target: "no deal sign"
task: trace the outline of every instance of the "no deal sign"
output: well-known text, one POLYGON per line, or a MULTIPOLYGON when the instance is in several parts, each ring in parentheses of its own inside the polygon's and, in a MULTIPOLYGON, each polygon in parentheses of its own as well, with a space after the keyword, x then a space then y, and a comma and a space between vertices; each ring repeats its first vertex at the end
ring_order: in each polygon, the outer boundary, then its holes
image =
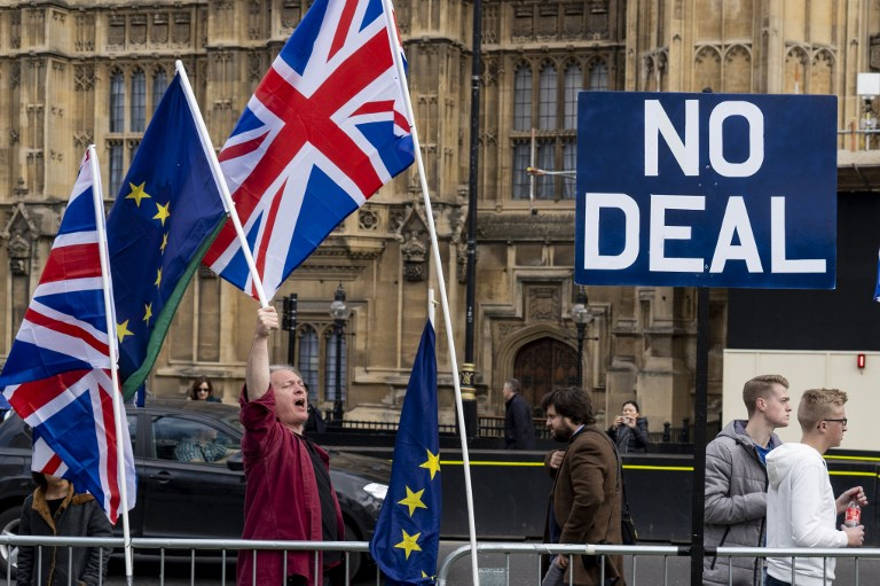
POLYGON ((837 104, 835 96, 592 92, 579 94, 575 280, 578 284, 834 289, 836 273, 836 132, 837 104))

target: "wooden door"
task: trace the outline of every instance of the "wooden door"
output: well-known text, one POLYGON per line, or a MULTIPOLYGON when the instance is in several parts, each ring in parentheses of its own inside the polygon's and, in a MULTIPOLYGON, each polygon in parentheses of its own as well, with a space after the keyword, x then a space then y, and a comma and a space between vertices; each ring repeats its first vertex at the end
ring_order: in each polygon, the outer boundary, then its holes
POLYGON ((520 381, 522 386, 522 394, 537 415, 544 415, 540 411, 541 398, 556 387, 577 385, 577 352, 568 345, 554 338, 544 337, 526 344, 517 353, 514 365, 514 377, 520 381))

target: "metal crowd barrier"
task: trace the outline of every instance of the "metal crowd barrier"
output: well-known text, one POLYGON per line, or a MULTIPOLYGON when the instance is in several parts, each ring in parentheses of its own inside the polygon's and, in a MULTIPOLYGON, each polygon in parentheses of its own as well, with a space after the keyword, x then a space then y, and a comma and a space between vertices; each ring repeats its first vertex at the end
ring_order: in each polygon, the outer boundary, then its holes
MULTIPOLYGON (((575 556, 599 556, 600 584, 605 581, 604 556, 621 555, 625 557, 626 582, 628 586, 670 584, 670 558, 688 558, 690 549, 686 546, 660 545, 568 545, 533 543, 477 543, 477 554, 500 554, 504 556, 504 568, 481 567, 482 586, 509 585, 512 577, 517 578, 513 585, 542 584, 540 557, 546 555, 568 555, 570 568, 575 556), (519 571, 511 572, 511 556, 528 556, 534 558, 536 570, 534 581, 519 571), (662 558, 662 570, 656 568, 651 572, 640 572, 640 558, 662 558)), ((369 542, 333 542, 197 539, 166 539, 132 538, 132 546, 136 556, 159 552, 159 576, 136 575, 135 580, 158 579, 159 586, 164 586, 166 579, 166 564, 171 561, 189 560, 189 585, 203 584, 203 579, 197 577, 196 561, 221 561, 220 584, 235 584, 235 576, 227 570, 227 563, 234 562, 239 550, 252 551, 255 559, 258 551, 307 551, 313 553, 316 571, 319 563, 318 552, 331 551, 344 553, 344 585, 350 586, 350 555, 369 553, 369 542), (220 558, 204 556, 209 551, 222 553, 220 558), (204 554, 197 559, 197 552, 204 554)), ((811 549, 807 548, 776 549, 764 548, 722 547, 708 550, 706 554, 729 558, 742 557, 824 558, 854 559, 855 572, 852 584, 860 586, 861 580, 859 562, 865 559, 880 560, 880 548, 811 549)), ((123 538, 94 538, 0 535, 0 546, 6 546, 11 550, 18 546, 37 546, 36 558, 44 554, 41 550, 51 547, 65 547, 71 550, 78 547, 111 547, 118 554, 123 548, 123 538)), ((459 586, 465 574, 470 582, 470 573, 462 569, 458 578, 451 578, 453 566, 471 554, 470 546, 466 543, 439 559, 437 581, 438 586, 459 586)), ((8 564, 5 574, 7 586, 14 583, 14 572, 8 564)), ((877 584, 879 579, 876 575, 865 580, 863 584, 877 584)), ((375 570, 375 585, 381 585, 381 574, 375 570)), ((565 578, 568 584, 572 584, 573 576, 569 570, 565 578)), ((256 570, 250 581, 255 586, 266 586, 256 583, 256 570)), ((109 582, 122 583, 122 577, 112 577, 109 582)), ((728 574, 728 584, 733 584, 732 568, 728 574)), ((109 581, 102 576, 98 584, 102 586, 109 581)), ((283 567, 285 576, 287 560, 285 556, 283 567)), ((792 584, 798 583, 793 571, 792 584)), ((75 584, 70 577, 68 586, 75 584)))

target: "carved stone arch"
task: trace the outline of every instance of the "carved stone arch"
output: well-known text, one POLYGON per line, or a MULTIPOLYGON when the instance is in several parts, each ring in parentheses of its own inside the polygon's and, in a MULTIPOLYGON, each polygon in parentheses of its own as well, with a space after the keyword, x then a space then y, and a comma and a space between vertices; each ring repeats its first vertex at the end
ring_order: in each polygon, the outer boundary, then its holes
POLYGON ((695 52, 694 61, 694 74, 693 91, 700 91, 705 88, 711 88, 716 91, 720 91, 722 87, 722 53, 720 47, 709 44, 698 46, 695 52))
POLYGON ((538 64, 537 70, 539 74, 551 66, 558 74, 559 70, 557 60, 551 57, 545 57, 541 58, 538 64))
POLYGON ((810 69, 810 77, 809 92, 812 94, 830 94, 834 93, 834 81, 835 63, 836 61, 834 53, 826 48, 820 48, 813 53, 810 69))
MULTIPOLYGON (((503 408, 503 400, 500 396, 501 387, 504 381, 513 377, 515 362, 518 352, 526 345, 544 338, 549 338, 564 344, 576 353, 577 347, 574 332, 569 329, 550 323, 540 323, 526 326, 513 332, 501 339, 496 351, 493 366, 493 385, 500 395, 492 400, 503 408)), ((590 365, 586 345, 582 359, 585 381, 591 380, 590 365)))
POLYGON ((807 86, 808 82, 808 69, 810 61, 808 49, 800 45, 794 45, 787 49, 784 68, 784 93, 806 93, 810 90, 807 86))
POLYGON ((584 72, 585 76, 585 87, 592 89, 603 89, 599 87, 594 88, 594 73, 604 69, 604 83, 606 89, 610 89, 611 85, 610 80, 610 74, 609 61, 605 55, 600 54, 593 56, 587 60, 586 67, 584 72))
POLYGON ((742 44, 732 44, 725 49, 724 57, 723 91, 731 93, 747 93, 751 91, 752 87, 752 56, 750 48, 742 44))

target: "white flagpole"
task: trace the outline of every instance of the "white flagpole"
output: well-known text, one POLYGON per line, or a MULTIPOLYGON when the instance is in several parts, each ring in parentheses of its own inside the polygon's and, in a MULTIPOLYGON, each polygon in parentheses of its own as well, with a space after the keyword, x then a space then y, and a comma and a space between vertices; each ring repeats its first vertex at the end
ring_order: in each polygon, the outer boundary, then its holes
MULTIPOLYGON (((102 276, 110 365, 112 385, 112 397, 117 454, 117 471, 122 513, 126 580, 129 586, 133 585, 133 570, 132 547, 130 531, 126 471, 122 421, 124 413, 118 375, 118 353, 115 316, 115 306, 112 295, 112 281, 107 244, 102 184, 95 146, 90 144, 88 148, 89 162, 93 183, 93 199, 102 276)), ((127 428, 124 433, 128 433, 127 428)))
POLYGON ((382 0, 390 46, 400 82, 408 117, 411 124, 410 130, 425 208, 425 214, 431 238, 433 259, 438 285, 451 365, 463 463, 471 554, 472 578, 474 586, 479 586, 478 563, 473 500, 468 449, 461 391, 458 373, 458 366, 445 282, 432 208, 415 122, 415 118, 404 68, 397 46, 396 25, 392 17, 391 0, 382 0))
POLYGON ((175 69, 180 76, 183 89, 194 118, 202 145, 211 167, 225 210, 232 221, 236 234, 238 238, 256 291, 262 307, 270 306, 266 296, 261 279, 258 273, 252 253, 230 194, 229 189, 197 102, 187 76, 185 68, 180 60, 175 60, 175 69))

